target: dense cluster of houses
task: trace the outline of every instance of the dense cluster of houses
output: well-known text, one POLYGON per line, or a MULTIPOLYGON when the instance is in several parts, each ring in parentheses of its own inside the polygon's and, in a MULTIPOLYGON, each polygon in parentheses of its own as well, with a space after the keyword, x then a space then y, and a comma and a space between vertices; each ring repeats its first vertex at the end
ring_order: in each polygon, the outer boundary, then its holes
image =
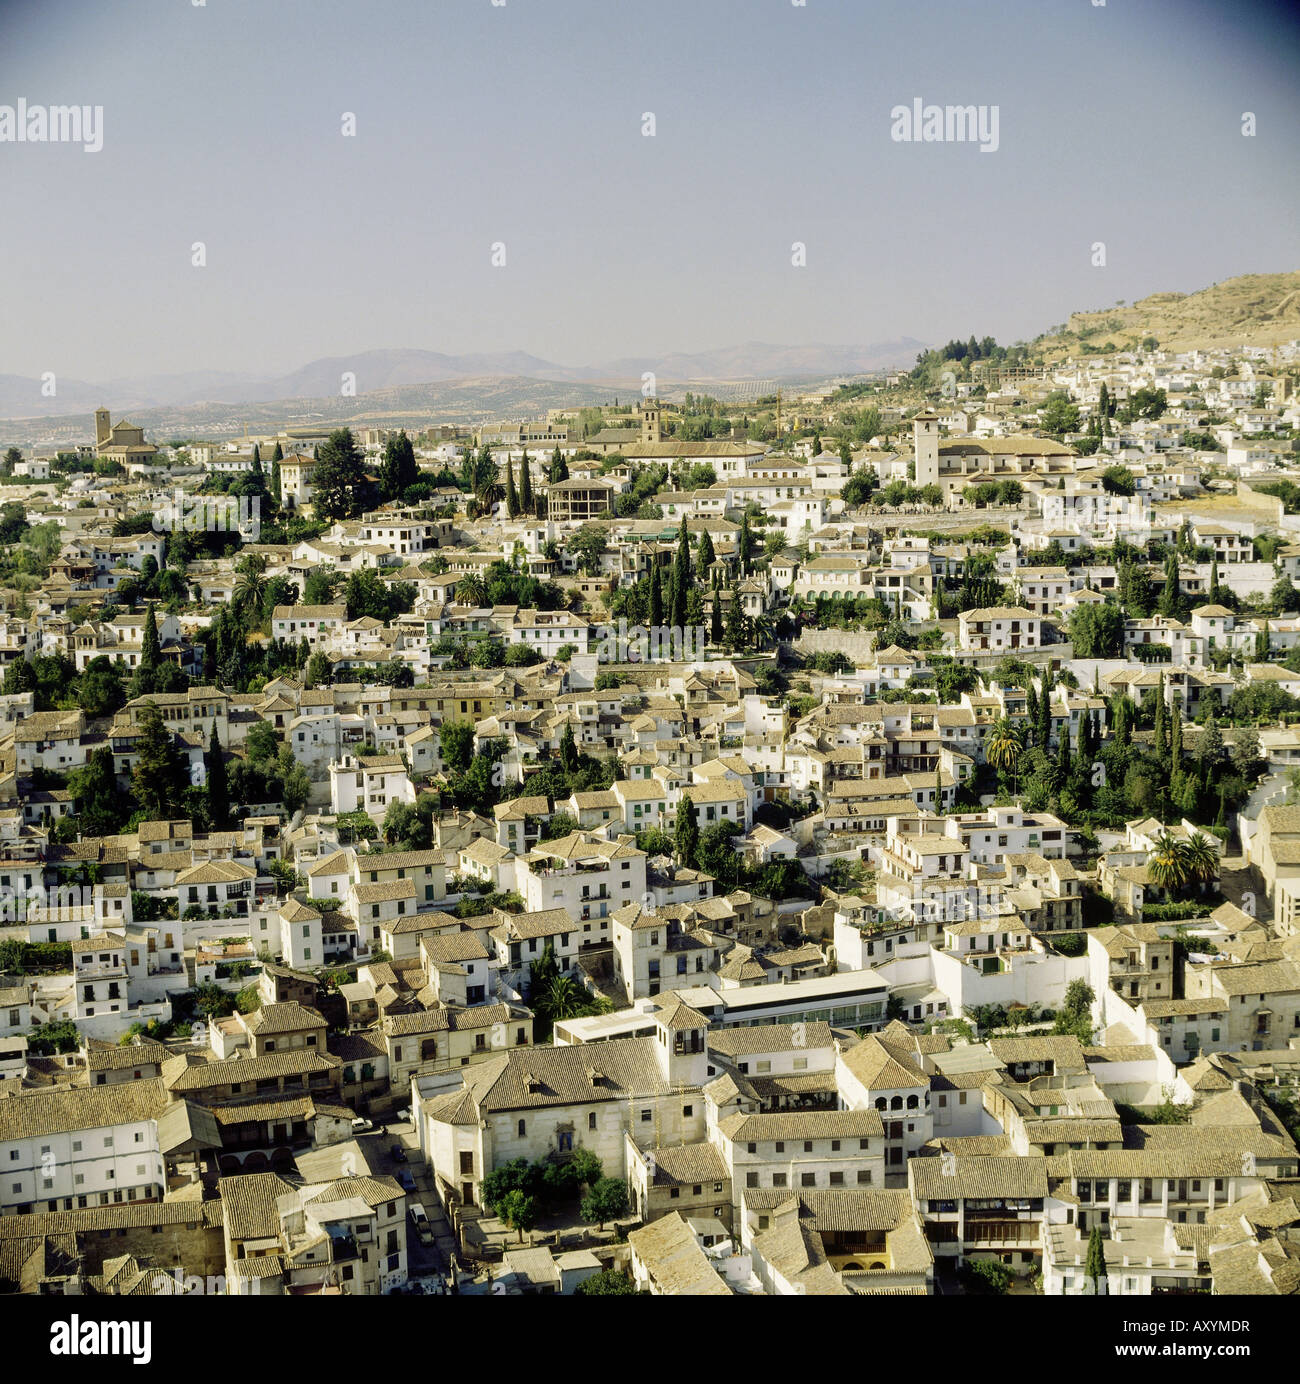
MULTIPOLYGON (((1300 1292, 1300 1158, 1286 1114, 1300 1107, 1300 816, 1280 775, 1300 760, 1300 730, 1281 722, 1258 732, 1268 779, 1218 835, 1169 810, 1096 832, 993 782, 1009 727, 1065 761, 1115 734, 1113 705, 1159 701, 1181 730, 1256 688, 1300 698, 1300 612, 1268 608, 1271 593, 1300 578, 1300 525, 1282 494, 1300 415, 1289 358, 1248 350, 1072 361, 1037 380, 887 418, 894 440, 827 452, 835 399, 812 402, 797 441, 674 441, 658 399, 593 434, 565 415, 420 442, 430 474, 477 446, 509 482, 536 468, 534 513, 443 484, 419 503, 378 503, 296 541, 268 542, 241 526, 229 553, 188 563, 185 601, 118 603, 168 563, 167 533, 112 531, 212 476, 247 476, 271 459, 284 514, 313 513, 316 436, 306 429, 171 455, 101 409, 86 456, 117 463, 57 484, 40 454, 18 462, 30 523, 56 523, 60 548, 40 586, 0 614, 0 940, 0 1284, 6 1292, 179 1293, 191 1275, 238 1295, 402 1292, 432 1270, 458 1291, 570 1293, 603 1274, 656 1294, 931 1294, 992 1263, 1048 1293, 1300 1292), (106 763, 116 794, 135 794, 158 721, 191 792, 264 758, 269 727, 280 777, 221 824, 140 810, 107 835, 82 828, 88 771, 106 763), (496 1244, 500 1170, 520 1163, 560 1168, 584 1149, 627 1194, 615 1228, 496 1244), (689 547, 701 637, 633 656, 612 632, 620 600, 667 575, 689 547), (302 655, 250 687, 222 678, 210 641, 223 607, 247 599, 247 560, 281 592, 256 639, 302 655), (82 676, 104 657, 126 676, 170 663, 169 690, 128 697, 112 711, 56 704, 12 670, 56 654, 82 676), (492 603, 487 590, 503 569, 564 593, 546 609, 492 603), (392 619, 356 612, 343 584, 356 573, 408 594, 392 619), (1153 589, 1173 583, 1187 616, 1127 608, 1134 553, 1153 589), (1197 851, 1200 906, 1181 912, 1161 852, 1197 851), (853 480, 932 489, 924 502, 851 503, 853 480), (1102 651, 1071 638, 1098 608, 1120 611, 1102 651), (1045 437, 1040 409, 1064 391, 1081 424, 1045 437), (666 475, 650 506, 621 503, 650 465, 666 475), (1106 406, 1160 391, 1163 403, 1122 423, 1106 406), (322 568, 343 579, 322 604, 302 596, 322 568), (982 582, 1003 594, 951 608, 954 593, 982 582)), ((377 428, 357 435, 372 460, 389 438, 377 428)))

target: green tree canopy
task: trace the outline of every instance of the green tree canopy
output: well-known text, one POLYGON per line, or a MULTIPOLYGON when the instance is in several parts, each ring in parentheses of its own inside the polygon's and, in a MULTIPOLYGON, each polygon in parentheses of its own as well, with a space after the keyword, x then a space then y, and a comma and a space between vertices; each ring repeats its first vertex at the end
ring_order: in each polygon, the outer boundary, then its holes
POLYGON ((326 442, 320 446, 311 478, 315 511, 318 518, 327 521, 350 518, 360 513, 364 506, 364 490, 366 479, 362 454, 349 427, 332 431, 326 442))

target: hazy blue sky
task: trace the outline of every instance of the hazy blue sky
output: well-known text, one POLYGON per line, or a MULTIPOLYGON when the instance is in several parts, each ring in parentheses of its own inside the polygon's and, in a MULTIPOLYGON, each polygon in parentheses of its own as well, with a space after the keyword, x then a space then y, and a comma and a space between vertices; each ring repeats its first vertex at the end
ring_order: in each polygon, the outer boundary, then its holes
POLYGON ((0 142, 1 372, 103 378, 195 369, 288 370, 316 357, 389 346, 456 352, 519 349, 569 364, 759 340, 794 344, 993 334, 1010 342, 1082 310, 1169 289, 1189 291, 1240 273, 1296 269, 1300 202, 1298 31, 1286 5, 1192 0, 904 0, 506 0, 206 0, 0 0, 0 103, 102 104, 104 150, 0 142), (889 110, 918 96, 929 102, 998 105, 1001 148, 891 142, 889 110), (1091 268, 1089 247, 1106 241, 1109 267, 1091 268), (794 240, 807 242, 807 268, 790 267, 794 240), (194 240, 207 243, 207 268, 190 267, 194 240), (1258 136, 1242 138, 1241 112, 1257 113, 1258 136), (506 242, 507 267, 490 266, 491 242, 506 242), (342 112, 356 112, 357 137, 340 136, 342 112), (656 113, 657 136, 641 136, 642 111, 656 113))

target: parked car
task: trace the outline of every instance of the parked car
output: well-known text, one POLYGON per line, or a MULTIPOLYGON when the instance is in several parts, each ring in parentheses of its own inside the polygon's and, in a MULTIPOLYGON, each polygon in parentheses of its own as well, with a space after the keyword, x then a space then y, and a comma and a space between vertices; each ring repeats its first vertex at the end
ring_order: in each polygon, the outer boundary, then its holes
POLYGON ((407 1154, 401 1143, 392 1145, 390 1152, 394 1162, 403 1163, 407 1162, 407 1154))
POLYGON ((406 1192, 414 1192, 416 1188, 415 1180, 409 1169, 401 1168, 395 1173, 396 1179, 406 1192))
POLYGON ((351 1127, 354 1133, 359 1133, 371 1131, 374 1127, 373 1123, 370 1119, 358 1116, 352 1119, 351 1123, 351 1127))
POLYGON ((417 1203, 411 1206, 409 1214, 421 1245, 432 1246, 434 1242, 434 1237, 430 1223, 424 1208, 417 1203))

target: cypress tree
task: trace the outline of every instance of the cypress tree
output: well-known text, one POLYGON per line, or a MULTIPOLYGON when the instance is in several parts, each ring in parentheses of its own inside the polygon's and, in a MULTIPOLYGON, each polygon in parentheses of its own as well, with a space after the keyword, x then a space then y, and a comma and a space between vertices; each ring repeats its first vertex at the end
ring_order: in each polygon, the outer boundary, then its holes
POLYGON ((567 464, 557 443, 551 461, 549 480, 553 484, 567 480, 569 476, 567 464))
POLYGON ((161 650, 154 609, 151 603, 147 608, 145 623, 142 638, 141 660, 139 666, 141 670, 150 673, 157 669, 161 661, 161 650))
POLYGON ((400 499, 407 488, 418 480, 418 466, 415 458, 413 445, 404 429, 395 437, 389 437, 386 443, 379 474, 381 496, 385 501, 400 499))
POLYGON ((1223 743, 1222 734, 1219 729, 1213 707, 1212 706, 1203 728, 1198 747, 1198 757, 1202 763, 1205 780, 1208 785, 1213 768, 1217 764, 1222 753, 1223 743))
POLYGON ((1104 1294, 1107 1277, 1102 1236, 1100 1226, 1094 1224, 1090 1232, 1085 1265, 1085 1274, 1091 1285, 1094 1296, 1104 1294))
POLYGON ((222 750, 214 721, 211 730, 208 750, 205 757, 207 774, 206 783, 209 813, 214 827, 222 830, 228 822, 230 805, 227 772, 222 750))
POLYGON ((506 497, 507 515, 511 518, 518 517, 520 510, 519 501, 515 483, 513 464, 507 456, 506 475, 506 497))
POLYGON ((1158 682, 1156 698, 1154 733, 1154 751, 1157 759, 1163 759, 1167 750, 1166 738, 1167 728, 1166 703, 1165 705, 1163 671, 1158 676, 1158 682))
POLYGON ((531 478, 531 467, 526 449, 521 466, 519 499, 522 512, 526 514, 531 514, 535 512, 533 492, 531 478))
POLYGON ((1067 729, 1063 729, 1059 742, 1058 751, 1057 767, 1061 786, 1064 787, 1069 778, 1071 771, 1071 762, 1070 739, 1067 729))
POLYGON ((273 463, 282 461, 284 454, 280 443, 277 441, 274 448, 272 458, 273 463))
POLYGON ((1052 720, 1051 711, 1051 675, 1050 670, 1045 670, 1043 677, 1043 686, 1041 698, 1039 702, 1039 722, 1038 727, 1039 747, 1046 752, 1050 749, 1051 727, 1052 720))
POLYGON ((744 643, 744 619, 742 605, 738 590, 733 586, 727 614, 725 639, 728 650, 733 651, 741 649, 744 643))
POLYGON ((716 559, 714 544, 707 529, 702 529, 697 545, 696 563, 701 580, 709 574, 716 559))
POLYGON ((752 549, 752 537, 749 526, 749 519, 747 509, 742 515, 740 529, 738 535, 738 556, 741 576, 745 576, 749 574, 752 549))
POLYGON ((251 473, 257 477, 262 477, 264 473, 259 444, 254 443, 252 458, 251 473))
POLYGON ((675 851, 680 865, 690 868, 694 867, 698 851, 699 831, 693 803, 689 794, 683 793, 677 807, 674 839, 675 851))
POLYGON ((1031 739, 1037 736, 1040 723, 1039 699, 1032 679, 1031 678, 1026 700, 1027 723, 1030 733, 1031 739))
POLYGON ((650 578, 649 606, 650 606, 649 622, 652 627, 661 627, 663 623, 663 605, 659 566, 656 561, 651 569, 650 578))
MULTIPOLYGON (((282 503, 282 487, 280 458, 277 456, 272 463, 269 485, 269 494, 278 508, 282 503)), ((277 444, 277 454, 279 451, 279 444, 277 444)))
POLYGON ((1158 605, 1159 612, 1165 616, 1173 616, 1179 593, 1178 560, 1176 554, 1171 553, 1165 561, 1165 581, 1158 605))
POLYGON ((685 629, 687 621, 686 604, 692 578, 689 542, 686 520, 683 518, 680 525, 678 546, 673 569, 673 580, 670 624, 677 629, 685 629))
POLYGON ((165 725, 156 703, 148 702, 140 709, 138 720, 139 736, 137 744, 137 760, 132 772, 132 783, 137 802, 148 814, 148 820, 162 820, 171 816, 179 797, 182 769, 172 741, 172 735, 165 725))
POLYGON ((723 633, 721 591, 720 584, 715 581, 712 594, 711 611, 710 638, 712 643, 716 646, 721 646, 723 639, 723 633))
POLYGON ((1172 769, 1175 773, 1180 769, 1182 756, 1182 724, 1181 703, 1179 698, 1175 697, 1171 713, 1171 761, 1172 769))
POLYGON ((566 722, 561 738, 560 747, 560 758, 562 767, 566 775, 572 775, 578 767, 578 754, 571 722, 566 722))
POLYGON ((1219 584, 1218 577, 1218 561, 1216 556, 1212 561, 1209 592, 1208 598, 1211 603, 1216 603, 1218 599, 1219 584))

